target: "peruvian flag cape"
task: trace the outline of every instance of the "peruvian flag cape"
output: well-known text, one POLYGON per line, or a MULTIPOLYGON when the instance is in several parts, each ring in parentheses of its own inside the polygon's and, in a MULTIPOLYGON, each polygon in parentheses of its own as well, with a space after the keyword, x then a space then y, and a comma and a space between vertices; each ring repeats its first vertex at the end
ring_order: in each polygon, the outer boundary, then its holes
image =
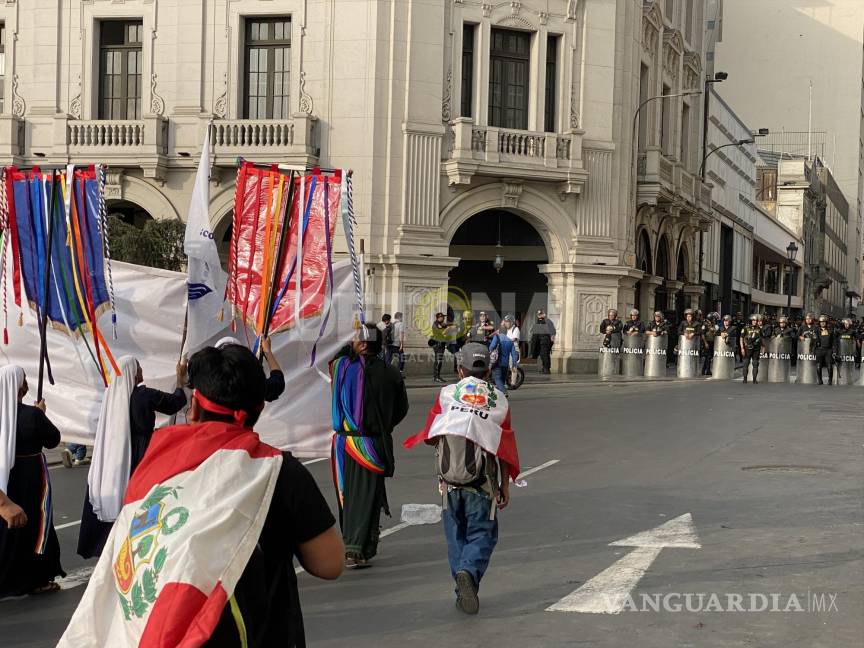
POLYGON ((164 428, 155 433, 147 453, 128 484, 124 507, 115 523, 83 597, 58 646, 63 648, 200 647, 211 635, 257 543, 268 511, 282 461, 281 451, 262 443, 254 432, 229 423, 209 422, 164 428))
POLYGON ((410 448, 421 442, 435 444, 437 437, 444 435, 463 436, 508 464, 510 477, 515 480, 520 471, 519 460, 514 431, 511 427, 509 407, 506 395, 484 380, 468 377, 456 384, 443 387, 437 400, 429 412, 425 427, 421 432, 405 440, 403 444, 405 448, 410 448))

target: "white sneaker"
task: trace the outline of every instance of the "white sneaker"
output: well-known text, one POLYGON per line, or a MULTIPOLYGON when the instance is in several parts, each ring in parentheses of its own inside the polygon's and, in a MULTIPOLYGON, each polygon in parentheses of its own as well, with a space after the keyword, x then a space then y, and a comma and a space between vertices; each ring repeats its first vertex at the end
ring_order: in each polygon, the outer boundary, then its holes
POLYGON ((70 450, 65 447, 61 452, 61 458, 63 465, 67 468, 73 468, 73 456, 70 450))

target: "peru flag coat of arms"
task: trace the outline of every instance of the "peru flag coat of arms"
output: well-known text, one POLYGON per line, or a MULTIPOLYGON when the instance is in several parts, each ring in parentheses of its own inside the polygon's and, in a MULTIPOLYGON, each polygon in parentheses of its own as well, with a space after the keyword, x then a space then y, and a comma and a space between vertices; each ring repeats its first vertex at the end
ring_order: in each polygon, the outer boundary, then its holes
POLYGON ((210 637, 253 552, 266 519, 282 460, 281 451, 262 443, 253 431, 225 423, 205 423, 170 427, 155 432, 148 452, 128 485, 124 507, 116 521, 84 595, 58 646, 63 648, 102 647, 199 647, 210 637))

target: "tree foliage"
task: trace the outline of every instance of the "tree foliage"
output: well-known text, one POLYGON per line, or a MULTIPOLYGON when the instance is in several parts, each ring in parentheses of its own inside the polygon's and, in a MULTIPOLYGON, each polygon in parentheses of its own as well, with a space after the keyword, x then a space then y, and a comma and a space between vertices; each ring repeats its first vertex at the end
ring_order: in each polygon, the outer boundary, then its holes
POLYGON ((108 228, 112 259, 139 265, 177 271, 184 271, 186 262, 183 247, 185 232, 185 224, 177 219, 157 220, 148 220, 142 229, 129 224, 114 214, 108 216, 108 228))

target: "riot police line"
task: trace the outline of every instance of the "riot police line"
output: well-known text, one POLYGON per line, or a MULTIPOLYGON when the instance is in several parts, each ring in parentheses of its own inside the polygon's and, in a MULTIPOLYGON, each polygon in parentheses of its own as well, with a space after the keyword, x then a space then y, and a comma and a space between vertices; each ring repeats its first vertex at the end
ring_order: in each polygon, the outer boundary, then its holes
MULTIPOLYGON (((638 310, 631 310, 627 321, 619 320, 617 310, 611 308, 598 330, 603 337, 599 352, 598 375, 602 378, 621 376, 627 378, 662 378, 667 376, 668 367, 674 363, 677 378, 685 379, 708 376, 716 380, 736 379, 736 371, 741 368, 744 383, 787 383, 793 381, 793 365, 796 369, 794 383, 807 384, 855 384, 855 370, 860 363, 864 324, 857 326, 847 317, 833 327, 824 314, 817 319, 810 312, 797 327, 784 316, 777 317, 776 323, 767 323, 761 314, 752 314, 746 326, 727 315, 721 318, 719 313, 711 313, 703 320, 691 309, 685 310, 683 319, 676 330, 660 311, 655 312, 651 321, 646 324, 640 320, 638 310)), ((856 384, 864 386, 864 372, 856 384)))

